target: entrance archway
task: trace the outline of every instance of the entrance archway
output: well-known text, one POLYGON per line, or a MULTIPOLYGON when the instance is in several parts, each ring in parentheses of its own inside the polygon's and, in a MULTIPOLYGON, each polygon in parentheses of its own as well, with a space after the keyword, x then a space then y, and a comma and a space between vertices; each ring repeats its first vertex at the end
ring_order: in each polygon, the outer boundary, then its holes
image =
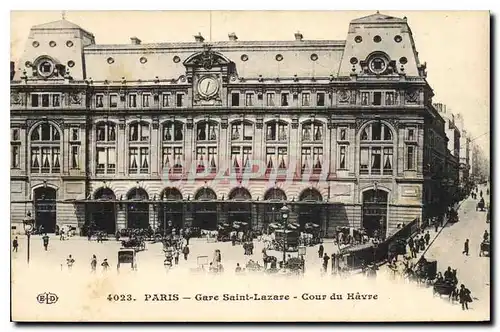
POLYGON ((149 228, 149 204, 144 201, 148 201, 148 195, 146 191, 142 188, 133 188, 127 195, 127 199, 131 202, 128 202, 127 207, 127 227, 134 229, 145 229, 149 228))
POLYGON ((320 192, 316 189, 312 188, 308 188, 303 191, 299 197, 300 205, 299 204, 298 222, 300 225, 301 229, 303 229, 306 223, 313 223, 317 224, 321 226, 323 214, 323 206, 317 203, 323 202, 323 198, 320 192))
POLYGON ((183 227, 183 212, 182 193, 176 188, 165 188, 160 196, 161 201, 159 212, 159 222, 158 227, 161 232, 165 228, 172 227, 178 230, 183 227))
POLYGON ((232 224, 237 221, 242 222, 246 222, 250 228, 252 217, 252 207, 250 202, 249 202, 252 198, 250 192, 244 188, 240 187, 234 189, 229 193, 228 198, 232 202, 228 202, 228 223, 232 224))
POLYGON ((217 197, 215 192, 209 188, 201 188, 196 194, 194 198, 197 202, 195 203, 194 214, 193 226, 201 229, 210 230, 216 230, 217 226, 217 206, 216 202, 217 197))
POLYGON ((280 210, 287 199, 287 197, 285 193, 282 189, 278 188, 271 188, 266 192, 264 196, 264 200, 270 202, 269 204, 265 204, 265 210, 264 221, 266 224, 273 223, 280 220, 280 210))
POLYGON ((35 221, 35 226, 37 230, 41 230, 45 233, 55 233, 57 219, 56 218, 56 201, 57 193, 56 189, 49 187, 39 187, 34 190, 35 221))
POLYGON ((387 216, 388 194, 386 191, 380 190, 375 190, 371 189, 363 192, 363 219, 362 224, 369 236, 378 236, 382 239, 385 239, 386 232, 387 216))
POLYGON ((93 223, 94 230, 107 232, 105 233, 110 234, 114 234, 116 231, 115 205, 112 201, 116 200, 116 197, 112 189, 102 187, 95 192, 94 199, 100 201, 93 204, 91 215, 92 215, 91 219, 93 223))

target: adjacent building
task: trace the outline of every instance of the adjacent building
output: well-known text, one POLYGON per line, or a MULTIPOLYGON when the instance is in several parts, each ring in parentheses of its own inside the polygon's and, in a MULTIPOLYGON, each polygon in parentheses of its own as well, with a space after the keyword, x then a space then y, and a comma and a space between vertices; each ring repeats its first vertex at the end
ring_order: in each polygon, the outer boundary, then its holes
POLYGON ((287 41, 242 41, 232 32, 226 41, 208 42, 199 34, 193 42, 144 44, 135 36, 129 44, 98 45, 93 34, 66 20, 33 26, 11 85, 11 217, 13 226, 18 228, 28 211, 33 211, 36 222, 49 232, 63 224, 82 228, 90 222, 111 233, 123 228, 163 227, 167 224, 215 229, 219 222, 245 221, 256 230, 280 219, 280 208, 285 204, 291 208, 290 220, 302 226, 311 221, 320 225, 323 236, 333 236, 336 226, 365 227, 370 234, 390 235, 399 226, 415 219, 436 216, 445 209, 443 191, 447 157, 446 123, 432 103, 433 92, 426 80, 426 64, 420 62, 408 20, 376 14, 351 21, 345 40, 309 40, 299 32, 287 41))

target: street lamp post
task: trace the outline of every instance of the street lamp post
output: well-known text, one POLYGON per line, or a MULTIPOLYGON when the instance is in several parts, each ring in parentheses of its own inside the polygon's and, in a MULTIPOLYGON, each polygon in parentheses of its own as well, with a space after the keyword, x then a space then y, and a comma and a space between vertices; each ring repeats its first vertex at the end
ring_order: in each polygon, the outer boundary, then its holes
POLYGON ((289 212, 289 208, 285 205, 280 209, 282 221, 284 229, 283 242, 283 267, 284 265, 286 260, 286 256, 287 232, 288 224, 289 212))
POLYGON ((25 232, 27 236, 27 261, 28 265, 30 261, 30 239, 32 231, 34 227, 34 224, 35 220, 31 217, 31 213, 29 212, 28 212, 25 219, 23 221, 23 225, 25 232))

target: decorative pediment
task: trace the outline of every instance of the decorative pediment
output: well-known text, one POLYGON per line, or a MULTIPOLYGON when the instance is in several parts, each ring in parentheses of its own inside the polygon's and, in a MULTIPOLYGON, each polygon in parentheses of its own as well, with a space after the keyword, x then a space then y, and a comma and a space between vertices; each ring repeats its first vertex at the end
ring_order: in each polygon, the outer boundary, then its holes
POLYGON ((212 50, 209 44, 204 47, 204 51, 195 53, 186 59, 183 64, 187 67, 200 67, 210 71, 213 67, 222 66, 227 66, 232 62, 228 58, 221 54, 212 50))

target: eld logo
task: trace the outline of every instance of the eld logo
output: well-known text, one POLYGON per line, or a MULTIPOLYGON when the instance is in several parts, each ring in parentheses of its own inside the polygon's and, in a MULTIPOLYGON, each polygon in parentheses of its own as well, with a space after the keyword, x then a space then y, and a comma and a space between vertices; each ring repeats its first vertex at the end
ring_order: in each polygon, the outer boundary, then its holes
POLYGON ((41 304, 53 304, 57 302, 58 301, 58 297, 56 294, 52 293, 42 293, 37 296, 37 301, 41 304))

